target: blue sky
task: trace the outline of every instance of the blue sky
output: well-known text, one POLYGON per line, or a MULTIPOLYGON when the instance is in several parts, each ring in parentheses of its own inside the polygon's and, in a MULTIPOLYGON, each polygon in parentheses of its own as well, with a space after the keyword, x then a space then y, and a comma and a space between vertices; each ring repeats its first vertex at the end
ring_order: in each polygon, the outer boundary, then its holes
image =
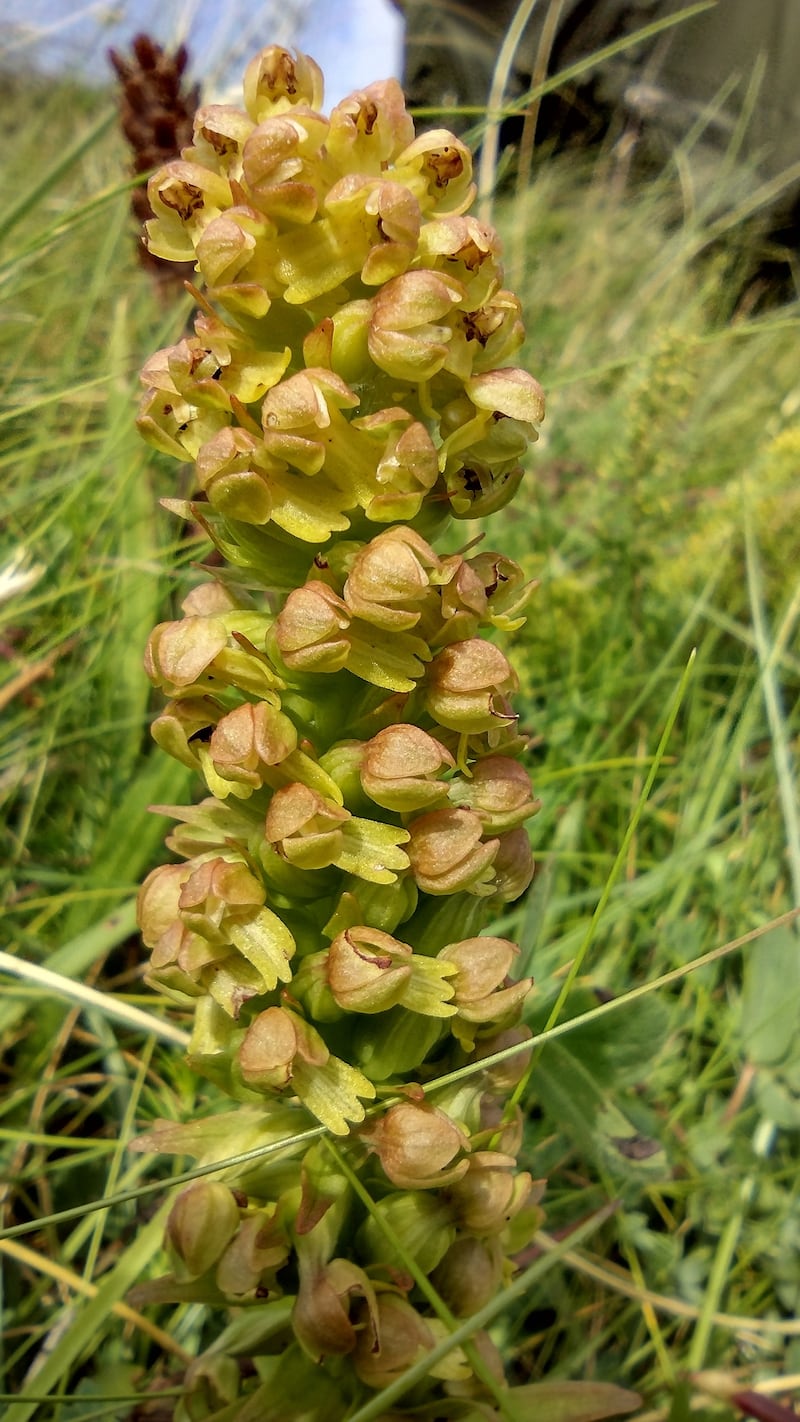
POLYGON ((124 48, 136 31, 145 30, 164 43, 186 38, 192 52, 194 72, 206 82, 206 99, 239 99, 238 82, 247 60, 255 50, 272 41, 298 46, 314 56, 326 75, 326 107, 330 107, 351 90, 373 80, 400 74, 403 21, 389 0, 261 0, 166 0, 128 0, 116 5, 95 0, 4 0, 0 25, 0 50, 7 64, 31 58, 50 69, 69 64, 101 79, 108 71, 105 53, 109 45, 124 48))

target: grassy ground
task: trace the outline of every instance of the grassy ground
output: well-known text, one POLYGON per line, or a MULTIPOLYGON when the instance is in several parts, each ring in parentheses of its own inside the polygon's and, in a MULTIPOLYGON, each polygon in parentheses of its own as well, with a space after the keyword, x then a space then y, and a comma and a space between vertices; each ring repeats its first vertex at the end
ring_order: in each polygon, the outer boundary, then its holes
MULTIPOLYGON (((732 244, 708 251, 703 214, 679 221, 666 180, 632 196, 601 161, 590 169, 563 158, 541 168, 529 194, 503 199, 497 214, 528 320, 530 366, 550 394, 546 432, 514 511, 493 521, 490 541, 521 561, 542 587, 514 648, 542 811, 533 826, 539 869, 531 893, 496 927, 519 941, 537 984, 530 1021, 545 1033, 525 1096, 527 1168, 550 1180, 537 1283, 509 1306, 496 1331, 517 1377, 599 1377, 639 1388, 649 1417, 724 1414, 685 1375, 712 1366, 777 1393, 800 1381, 800 1231, 795 1202, 797 1133, 800 1128, 800 951, 784 916, 800 903, 800 833, 792 773, 800 666, 797 554, 800 399, 795 308, 748 316, 732 244), (570 1248, 569 1232, 612 1199, 617 1206, 581 1249, 570 1248)), ((0 1023, 8 1051, 0 1125, 9 1226, 44 1216, 36 1235, 0 1238, 4 1261, 4 1390, 18 1393, 11 1419, 125 1417, 142 1367, 169 1379, 196 1348, 203 1320, 191 1305, 141 1318, 123 1302, 133 1281, 159 1264, 164 1164, 125 1151, 132 1134, 156 1116, 184 1118, 210 1098, 168 1039, 131 1021, 131 1006, 166 1024, 170 1011, 143 989, 131 899, 145 871, 161 858, 162 823, 144 808, 188 796, 187 774, 150 748, 141 650, 150 626, 168 614, 202 550, 183 540, 156 500, 175 491, 176 468, 142 448, 132 426, 136 370, 150 350, 178 337, 185 311, 160 309, 133 259, 122 151, 103 106, 51 91, 28 102, 3 153, 2 282, 0 453, 5 531, 0 753, 6 950, 63 976, 59 991, 24 969, 5 977, 0 1023), (69 980, 101 991, 70 1002, 69 980)))

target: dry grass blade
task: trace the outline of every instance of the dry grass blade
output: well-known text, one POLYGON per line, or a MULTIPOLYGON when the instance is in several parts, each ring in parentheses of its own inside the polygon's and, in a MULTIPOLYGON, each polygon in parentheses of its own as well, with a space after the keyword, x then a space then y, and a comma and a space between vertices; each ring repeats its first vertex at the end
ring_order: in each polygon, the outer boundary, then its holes
MULTIPOLYGON (((63 1285, 70 1291, 91 1299, 97 1298, 98 1286, 55 1261, 46 1258, 40 1253, 9 1239, 0 1239, 0 1252, 18 1262, 35 1274, 45 1275, 63 1285)), ((187 1364, 192 1357, 167 1333, 138 1311, 119 1300, 110 1304, 112 1314, 144 1333, 166 1354, 174 1356, 187 1364)))

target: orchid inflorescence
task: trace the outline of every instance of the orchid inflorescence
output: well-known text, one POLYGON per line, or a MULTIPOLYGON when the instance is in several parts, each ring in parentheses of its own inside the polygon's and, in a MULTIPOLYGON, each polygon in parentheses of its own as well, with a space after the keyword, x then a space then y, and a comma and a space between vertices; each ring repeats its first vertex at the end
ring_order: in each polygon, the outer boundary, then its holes
MULTIPOLYGON (((244 78, 245 109, 213 104, 198 110, 192 147, 149 179, 148 247, 161 258, 194 264, 204 284, 193 334, 147 360, 139 428, 157 449, 194 464, 200 497, 166 504, 205 530, 224 560, 183 601, 184 616, 153 630, 145 659, 152 682, 171 699, 153 724, 157 743, 201 776, 210 794, 193 807, 164 807, 178 823, 166 842, 179 860, 149 874, 138 906, 152 986, 194 1012, 188 1062, 239 1106, 202 1122, 157 1124, 140 1145, 216 1161, 263 1145, 263 1159, 196 1180, 175 1199, 166 1231, 173 1272, 138 1289, 140 1301, 195 1301, 239 1310, 219 1341, 191 1367, 178 1418, 339 1420, 423 1358, 446 1333, 445 1317, 467 1318, 504 1286, 539 1220, 538 1189, 516 1166, 522 1120, 503 1100, 523 1069, 522 1057, 497 1063, 496 1052, 529 1036, 519 1018, 531 980, 512 981, 517 945, 482 929, 529 885, 534 868, 524 822, 536 809, 512 702, 516 673, 489 633, 518 629, 529 590, 516 563, 468 538, 460 551, 436 552, 447 529, 498 510, 514 495, 544 406, 541 388, 526 371, 505 364, 524 337, 518 299, 503 287, 497 234, 466 212, 474 197, 469 149, 444 129, 417 136, 396 81, 372 84, 321 115, 322 77, 313 60, 272 46, 253 59, 244 78), (438 1313, 393 1250, 396 1239, 441 1300, 438 1313), (333 1150, 309 1131, 317 1122, 342 1143, 333 1150)), ((403 1401, 419 1418, 491 1418, 503 1366, 486 1333, 429 1368, 403 1401)))

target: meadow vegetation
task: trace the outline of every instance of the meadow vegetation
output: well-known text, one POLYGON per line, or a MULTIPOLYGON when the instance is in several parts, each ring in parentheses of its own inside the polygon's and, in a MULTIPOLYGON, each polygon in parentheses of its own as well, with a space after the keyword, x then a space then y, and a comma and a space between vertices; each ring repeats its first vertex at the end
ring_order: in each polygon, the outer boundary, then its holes
MULTIPOLYGON (((516 1380, 597 1378, 639 1390, 648 1418, 725 1415, 692 1377, 711 1367, 777 1395, 800 1382, 800 1227, 796 1207, 796 1155, 800 1116, 800 954, 791 912, 800 906, 800 827, 793 773, 800 681, 798 556, 800 415, 796 306, 763 304, 757 287, 742 283, 736 221, 714 242, 716 216, 681 201, 671 172, 633 192, 605 154, 541 162, 527 192, 504 191, 495 205, 511 282, 525 304, 528 364, 548 393, 548 419, 513 510, 494 519, 492 540, 542 583, 511 653, 523 686, 518 701, 542 808, 531 829, 538 870, 531 891, 490 930, 523 945, 518 974, 536 978, 528 1021, 541 1036, 525 1091, 525 1169, 548 1180, 537 1280, 499 1316, 492 1331, 516 1380)), ((149 351, 179 338, 188 309, 162 309, 135 260, 123 150, 106 94, 19 85, 5 98, 0 261, 3 507, 0 790, 3 806, 2 885, 6 947, 0 1021, 6 1050, 0 1123, 7 1233, 3 1236, 4 1392, 13 1421, 129 1417, 145 1375, 169 1390, 207 1337, 208 1315, 190 1303, 138 1312, 124 1302, 133 1283, 159 1269, 168 1163, 127 1149, 154 1118, 183 1120, 219 1105, 212 1087, 191 1075, 170 1035, 181 1015, 145 988, 132 902, 143 876, 160 858, 165 822, 146 807, 188 799, 192 777, 151 745, 147 728, 156 706, 140 664, 149 629, 174 613, 208 547, 158 506, 176 491, 174 464, 144 447, 133 426, 138 370, 149 351), (60 982, 41 981, 25 964, 50 968, 60 982)))

